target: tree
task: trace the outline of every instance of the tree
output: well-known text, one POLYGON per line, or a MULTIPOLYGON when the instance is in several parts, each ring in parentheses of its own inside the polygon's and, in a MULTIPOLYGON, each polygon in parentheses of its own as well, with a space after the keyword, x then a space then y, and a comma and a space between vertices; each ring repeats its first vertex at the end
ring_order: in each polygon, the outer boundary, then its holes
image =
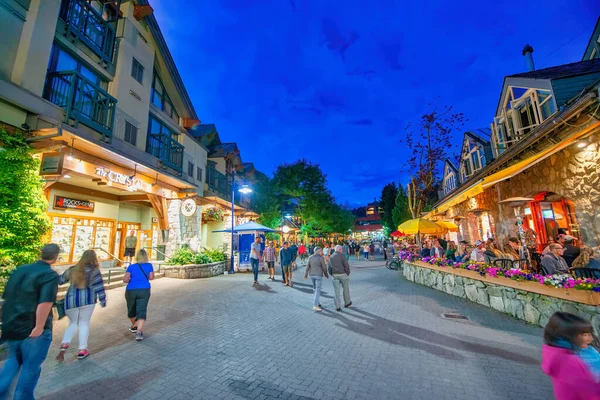
POLYGON ((43 243, 43 238, 50 231, 51 223, 46 213, 48 205, 43 193, 43 183, 38 173, 39 169, 39 160, 32 157, 32 149, 26 144, 24 135, 19 132, 12 134, 0 128, 0 276, 0 286, 2 286, 16 265, 33 262, 38 256, 43 243))
POLYGON ((326 176, 318 165, 303 159, 290 164, 283 164, 278 167, 273 178, 274 191, 280 205, 294 205, 296 215, 307 225, 302 234, 311 235, 331 233, 346 233, 353 225, 353 217, 350 211, 336 203, 326 184, 326 176))
POLYGON ((431 110, 420 117, 415 127, 410 123, 406 125, 404 141, 411 155, 403 170, 409 174, 410 178, 407 188, 408 202, 408 207, 413 218, 418 218, 421 212, 436 201, 440 167, 447 155, 452 153, 453 147, 451 141, 453 131, 458 128, 464 127, 465 118, 463 113, 454 112, 452 106, 435 106, 430 104, 431 110))
POLYGON ((398 225, 394 225, 393 212, 395 205, 396 198, 398 194, 398 188, 394 181, 384 186, 382 190, 381 198, 379 202, 380 212, 382 224, 386 232, 386 237, 390 233, 396 230, 397 226, 398 225))
POLYGON ((280 207, 273 183, 266 175, 262 174, 257 176, 257 180, 253 184, 253 193, 250 199, 250 209, 259 214, 258 221, 261 224, 273 229, 281 227, 282 221, 282 217, 280 207))
POLYGON ((399 225, 408 220, 411 219, 412 216, 408 206, 408 198, 407 194, 405 190, 402 186, 399 186, 397 195, 395 200, 395 204, 393 210, 393 224, 396 230, 399 225))

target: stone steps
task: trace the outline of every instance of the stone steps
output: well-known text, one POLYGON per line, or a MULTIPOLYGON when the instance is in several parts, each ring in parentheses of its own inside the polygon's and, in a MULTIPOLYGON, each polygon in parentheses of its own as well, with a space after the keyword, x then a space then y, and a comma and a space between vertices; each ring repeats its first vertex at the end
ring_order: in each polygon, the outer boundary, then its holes
MULTIPOLYGON (((126 283, 123 282, 123 278, 125 274, 125 268, 113 268, 102 271, 102 276, 105 286, 105 290, 109 290, 117 288, 126 286, 126 283)), ((67 284, 58 286, 57 301, 64 298, 69 286, 68 282, 67 284)), ((155 272, 155 279, 159 279, 164 277, 166 275, 162 272, 155 272)))

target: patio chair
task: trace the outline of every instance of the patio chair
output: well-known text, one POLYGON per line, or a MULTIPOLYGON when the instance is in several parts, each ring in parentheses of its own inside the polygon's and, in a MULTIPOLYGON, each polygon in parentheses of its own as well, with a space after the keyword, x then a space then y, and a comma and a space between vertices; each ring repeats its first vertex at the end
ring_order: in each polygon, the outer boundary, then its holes
POLYGON ((497 259, 492 261, 494 262, 493 263, 494 267, 499 268, 502 270, 507 270, 513 268, 513 261, 510 259, 497 259))
POLYGON ((513 261, 512 262, 512 268, 527 269, 528 265, 528 260, 524 259, 518 259, 513 261))
POLYGON ((596 269, 588 268, 574 268, 576 269, 572 269, 572 272, 575 277, 585 279, 585 278, 596 279, 600 279, 600 270, 596 269))

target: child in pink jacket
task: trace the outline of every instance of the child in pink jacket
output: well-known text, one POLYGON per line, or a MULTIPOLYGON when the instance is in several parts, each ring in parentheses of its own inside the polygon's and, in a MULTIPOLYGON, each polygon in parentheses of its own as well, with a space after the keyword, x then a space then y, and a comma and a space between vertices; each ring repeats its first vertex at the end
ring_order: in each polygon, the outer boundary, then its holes
POLYGON ((588 367, 577 354, 579 350, 585 342, 587 334, 593 333, 592 325, 586 320, 573 314, 562 312, 556 312, 551 317, 544 331, 544 342, 542 356, 542 370, 552 378, 554 393, 557 400, 600 400, 600 384, 595 378, 588 367))

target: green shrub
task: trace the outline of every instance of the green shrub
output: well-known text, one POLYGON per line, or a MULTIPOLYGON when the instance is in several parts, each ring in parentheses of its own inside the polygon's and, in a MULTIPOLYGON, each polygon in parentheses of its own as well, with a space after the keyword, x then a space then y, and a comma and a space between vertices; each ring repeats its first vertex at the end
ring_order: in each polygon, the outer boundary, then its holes
POLYGON ((187 248, 181 248, 176 250, 170 258, 167 263, 169 265, 176 265, 199 264, 207 264, 218 261, 224 261, 225 257, 224 253, 218 250, 212 250, 208 249, 200 252, 195 252, 187 248))
POLYGON ((188 248, 180 248, 175 251, 166 264, 173 265, 178 265, 195 264, 195 253, 188 248))
POLYGON ((25 141, 25 136, 21 133, 9 133, 0 127, 0 292, 3 291, 4 284, 14 269, 14 266, 32 262, 38 257, 45 235, 51 230, 51 222, 46 213, 48 206, 46 199, 43 193, 43 182, 39 175, 39 169, 40 161, 32 157, 32 149, 25 141))
POLYGON ((0 259, 0 295, 1 295, 6 284, 9 278, 12 273, 16 268, 15 263, 9 258, 4 257, 0 259))
POLYGON ((212 261, 212 262, 216 262, 225 261, 226 257, 226 255, 223 251, 216 249, 204 249, 204 252, 209 256, 212 261))
POLYGON ((213 261, 209 255, 203 252, 202 252, 195 254, 194 264, 208 264, 213 262, 213 261))

